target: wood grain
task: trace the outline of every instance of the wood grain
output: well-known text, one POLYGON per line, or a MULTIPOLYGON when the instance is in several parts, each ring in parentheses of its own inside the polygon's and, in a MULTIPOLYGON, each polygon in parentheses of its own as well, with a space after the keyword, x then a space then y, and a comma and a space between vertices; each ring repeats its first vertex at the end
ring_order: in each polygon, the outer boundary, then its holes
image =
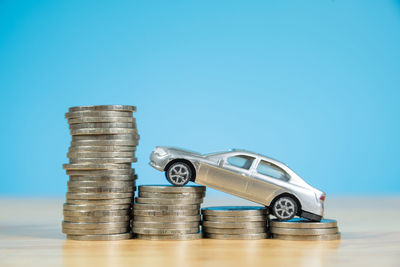
MULTIPOLYGON (((324 241, 316 242, 268 240, 232 241, 206 239, 191 241, 158 241, 136 240, 101 242, 77 241, 65 240, 65 236, 61 233, 62 207, 63 199, 42 199, 0 198, 0 266, 158 266, 240 266, 244 267, 259 266, 400 266, 400 197, 382 198, 384 197, 340 198, 327 199, 326 217, 337 219, 342 233, 342 241, 324 241)), ((229 197, 222 199, 208 197, 204 206, 224 204, 249 204, 248 202, 229 197)))

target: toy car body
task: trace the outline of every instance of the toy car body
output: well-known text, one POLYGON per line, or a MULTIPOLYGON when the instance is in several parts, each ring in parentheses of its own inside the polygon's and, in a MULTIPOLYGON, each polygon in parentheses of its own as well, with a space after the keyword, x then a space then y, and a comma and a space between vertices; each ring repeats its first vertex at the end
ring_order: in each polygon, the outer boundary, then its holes
POLYGON ((183 186, 189 181, 216 189, 269 207, 271 212, 280 220, 288 220, 297 215, 315 221, 319 221, 323 218, 325 193, 309 185, 285 164, 271 158, 245 150, 232 150, 224 152, 207 154, 203 155, 192 151, 169 147, 156 147, 151 154, 149 164, 157 170, 164 171, 169 182, 177 186, 183 186))

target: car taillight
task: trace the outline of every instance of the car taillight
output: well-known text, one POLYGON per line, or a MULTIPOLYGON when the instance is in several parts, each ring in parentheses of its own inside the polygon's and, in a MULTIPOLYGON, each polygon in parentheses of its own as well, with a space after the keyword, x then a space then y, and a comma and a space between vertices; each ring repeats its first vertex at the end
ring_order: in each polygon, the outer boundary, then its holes
POLYGON ((320 196, 320 200, 323 201, 325 201, 326 195, 324 194, 320 196))

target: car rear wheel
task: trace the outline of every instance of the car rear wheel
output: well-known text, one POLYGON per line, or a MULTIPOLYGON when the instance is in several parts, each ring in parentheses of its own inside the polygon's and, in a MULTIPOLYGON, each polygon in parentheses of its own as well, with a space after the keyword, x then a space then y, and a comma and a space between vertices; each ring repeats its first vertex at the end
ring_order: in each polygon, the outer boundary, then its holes
POLYGON ((277 217, 278 220, 282 221, 286 221, 292 219, 297 213, 298 207, 297 203, 292 197, 286 196, 282 196, 277 199, 274 203, 272 207, 272 211, 273 215, 277 217))
POLYGON ((183 186, 188 183, 191 179, 192 175, 192 171, 190 167, 187 163, 181 162, 176 162, 170 165, 166 171, 166 177, 168 181, 172 184, 176 186, 183 186))

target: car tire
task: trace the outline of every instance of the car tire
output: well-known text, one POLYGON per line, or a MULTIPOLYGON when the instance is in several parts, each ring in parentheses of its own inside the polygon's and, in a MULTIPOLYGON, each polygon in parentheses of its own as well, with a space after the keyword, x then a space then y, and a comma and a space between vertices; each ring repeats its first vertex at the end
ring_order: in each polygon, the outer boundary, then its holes
POLYGON ((177 186, 183 186, 187 184, 192 178, 193 173, 191 168, 187 163, 183 162, 176 162, 172 164, 171 164, 165 172, 166 177, 169 183, 170 182, 172 185, 177 186))
POLYGON ((289 196, 281 196, 274 201, 272 207, 271 206, 272 214, 280 221, 286 221, 292 219, 298 212, 298 205, 296 200, 289 196))

